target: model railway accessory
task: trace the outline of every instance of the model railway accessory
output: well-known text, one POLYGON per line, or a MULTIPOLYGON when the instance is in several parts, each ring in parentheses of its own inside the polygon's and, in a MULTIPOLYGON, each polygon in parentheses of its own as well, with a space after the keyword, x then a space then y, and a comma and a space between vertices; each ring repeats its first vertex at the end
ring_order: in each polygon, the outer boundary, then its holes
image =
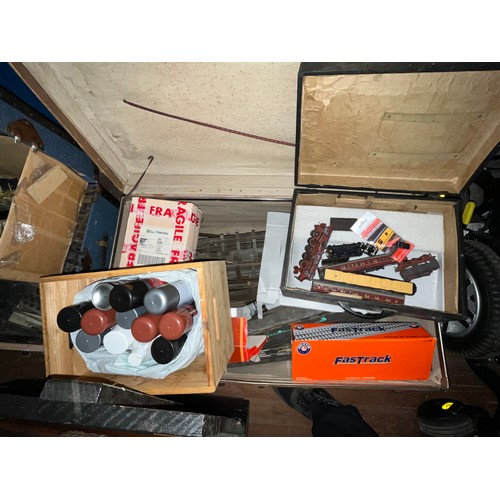
POLYGON ((406 281, 410 281, 417 278, 428 276, 440 267, 436 257, 429 254, 425 254, 419 257, 401 262, 396 268, 396 271, 400 273, 401 277, 406 281))
POLYGON ((366 337, 396 332, 402 332, 420 327, 419 323, 409 322, 371 322, 367 323, 359 322, 350 322, 346 323, 326 323, 292 324, 294 340, 330 340, 366 337))
POLYGON ((292 324, 292 355, 291 364, 292 380, 304 381, 315 380, 321 381, 338 380, 428 380, 431 372, 436 340, 433 336, 417 323, 409 322, 392 323, 372 322, 370 323, 352 323, 292 324))
POLYGON ((354 260, 348 262, 329 265, 319 268, 318 271, 321 279, 324 279, 324 274, 326 269, 332 269, 342 271, 357 273, 362 273, 382 269, 389 265, 394 265, 394 262, 392 258, 386 255, 382 255, 354 260))
POLYGON ((355 299, 369 300, 383 303, 391 305, 404 305, 405 300, 405 296, 401 294, 384 291, 376 291, 356 286, 319 280, 314 280, 311 289, 312 292, 320 293, 355 299))
POLYGON ((304 281, 305 279, 312 280, 314 277, 318 266, 333 229, 332 225, 327 226, 325 223, 321 223, 314 226, 306 245, 303 253, 302 258, 299 262, 298 266, 294 266, 293 270, 294 274, 299 274, 295 277, 300 281, 304 281))
POLYGON ((349 284, 363 287, 372 288, 410 295, 414 294, 416 290, 416 287, 414 283, 375 276, 351 273, 329 269, 325 269, 325 280, 349 284))
POLYGON ((370 212, 365 212, 352 227, 352 231, 390 256, 397 262, 404 260, 409 253, 415 246, 411 243, 404 240, 391 228, 386 225, 383 221, 370 212))
POLYGON ((335 227, 335 231, 350 231, 352 226, 357 220, 358 219, 352 218, 333 217, 335 218, 330 218, 330 225, 334 226, 335 227))

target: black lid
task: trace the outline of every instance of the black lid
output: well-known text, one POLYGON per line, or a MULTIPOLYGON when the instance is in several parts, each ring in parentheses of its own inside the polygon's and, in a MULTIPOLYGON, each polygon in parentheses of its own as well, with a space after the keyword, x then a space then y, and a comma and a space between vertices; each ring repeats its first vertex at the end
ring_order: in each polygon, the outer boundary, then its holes
POLYGON ((187 338, 187 335, 183 335, 183 336, 176 340, 172 341, 166 339, 160 336, 153 341, 151 345, 151 353, 152 357, 157 363, 162 364, 167 364, 171 362, 179 353, 187 338))
POLYGON ((135 281, 116 286, 111 291, 109 297, 109 301, 113 309, 118 312, 125 312, 143 305, 143 299, 145 294, 149 289, 148 285, 142 281, 135 281))
POLYGON ((94 307, 91 301, 87 301, 65 307, 59 311, 56 321, 59 328, 63 331, 68 332, 72 332, 80 329, 80 325, 81 319, 84 313, 94 307))

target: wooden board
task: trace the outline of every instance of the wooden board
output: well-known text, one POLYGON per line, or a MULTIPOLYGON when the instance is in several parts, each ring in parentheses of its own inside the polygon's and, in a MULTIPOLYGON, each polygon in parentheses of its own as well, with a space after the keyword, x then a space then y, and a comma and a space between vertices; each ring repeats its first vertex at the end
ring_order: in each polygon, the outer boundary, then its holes
MULTIPOLYGON (((300 63, 188 63, 32 62, 13 64, 14 69, 69 132, 120 192, 127 193, 136 183, 147 167, 149 155, 155 158, 141 182, 141 194, 195 199, 215 198, 291 199, 294 184, 353 188, 458 193, 500 139, 500 71, 440 71, 440 63, 430 71, 411 69, 400 74, 391 63, 377 63, 386 73, 306 76, 297 95, 300 63), (296 140, 300 140, 298 179, 294 179, 296 140), (298 97, 302 99, 297 119, 298 97)), ((362 73, 371 63, 357 63, 357 73, 362 73)))
POLYGON ((500 71, 479 71, 437 72, 428 73, 370 74, 305 76, 302 80, 302 99, 300 113, 300 140, 297 184, 400 191, 459 193, 483 161, 500 140, 500 71))
POLYGON ((296 109, 296 85, 299 63, 40 63, 13 63, 14 69, 93 160, 100 169, 122 193, 128 192, 146 168, 149 156, 154 155, 155 159, 141 183, 141 194, 189 198, 289 198, 293 189, 293 176, 296 109), (167 117, 128 105, 124 100, 173 115, 257 136, 288 143, 288 145, 256 139, 167 117))

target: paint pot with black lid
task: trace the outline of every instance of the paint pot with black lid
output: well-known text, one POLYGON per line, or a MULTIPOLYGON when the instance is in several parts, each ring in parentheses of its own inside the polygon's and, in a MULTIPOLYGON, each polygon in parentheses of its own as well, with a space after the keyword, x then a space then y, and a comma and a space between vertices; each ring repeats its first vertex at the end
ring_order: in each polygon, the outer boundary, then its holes
POLYGON ((187 339, 187 335, 185 333, 183 336, 176 340, 171 341, 161 336, 159 336, 152 342, 151 347, 151 355, 154 360, 159 364, 167 364, 173 361, 180 353, 187 339))
POLYGON ((65 332, 73 332, 81 329, 81 319, 86 312, 94 308, 92 301, 85 301, 65 307, 59 311, 56 321, 59 328, 65 332))
POLYGON ((164 285, 164 281, 153 278, 149 278, 125 282, 115 287, 110 291, 109 299, 111 306, 116 312, 124 312, 144 305, 144 298, 147 292, 152 289, 164 285))

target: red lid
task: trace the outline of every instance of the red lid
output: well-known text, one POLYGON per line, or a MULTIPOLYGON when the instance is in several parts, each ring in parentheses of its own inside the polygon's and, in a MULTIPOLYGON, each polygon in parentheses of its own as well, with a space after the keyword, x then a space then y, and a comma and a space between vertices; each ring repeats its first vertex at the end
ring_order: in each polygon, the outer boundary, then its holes
POLYGON ((101 334, 116 324, 116 311, 112 309, 104 311, 97 309, 91 309, 83 314, 81 321, 81 329, 86 333, 90 335, 96 335, 101 334))
POLYGON ((159 332, 161 336, 169 340, 174 340, 180 338, 185 332, 190 330, 193 322, 192 317, 188 312, 186 313, 179 310, 169 312, 163 315, 159 323, 159 332))
POLYGON ((152 340, 159 335, 158 325, 162 315, 155 315, 150 313, 146 313, 133 321, 131 328, 132 335, 137 341, 142 342, 148 342, 152 340))

